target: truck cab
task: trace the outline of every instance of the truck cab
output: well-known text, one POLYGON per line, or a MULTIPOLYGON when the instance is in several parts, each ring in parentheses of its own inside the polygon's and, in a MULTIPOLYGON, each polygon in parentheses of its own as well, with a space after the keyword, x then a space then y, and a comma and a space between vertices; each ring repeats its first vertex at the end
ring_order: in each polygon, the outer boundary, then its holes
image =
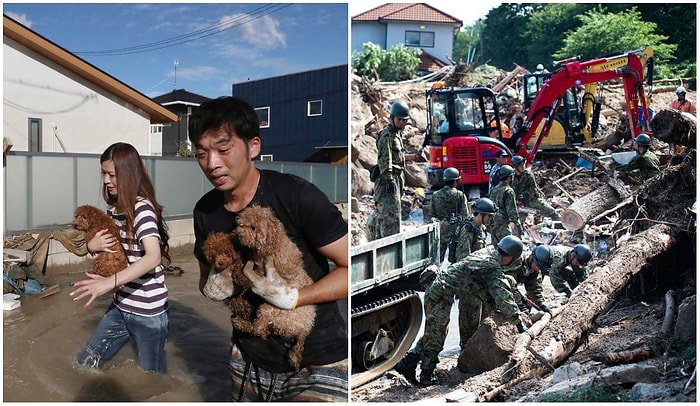
POLYGON ((500 150, 505 150, 512 155, 504 140, 510 135, 500 118, 495 94, 487 87, 464 88, 446 88, 434 86, 426 92, 426 101, 428 120, 425 145, 429 147, 430 162, 427 171, 427 178, 432 190, 438 190, 443 186, 442 173, 447 167, 453 167, 459 170, 461 177, 459 184, 464 189, 470 189, 470 196, 479 197, 477 191, 487 190, 491 166, 495 163, 496 153, 500 150))

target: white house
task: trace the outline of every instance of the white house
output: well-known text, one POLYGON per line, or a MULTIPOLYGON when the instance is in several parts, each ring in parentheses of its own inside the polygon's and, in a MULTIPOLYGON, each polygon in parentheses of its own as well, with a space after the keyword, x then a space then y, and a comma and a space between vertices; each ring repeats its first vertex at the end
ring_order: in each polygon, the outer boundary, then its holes
POLYGON ((454 41, 463 22, 425 3, 387 3, 352 17, 351 22, 351 51, 363 52, 363 43, 372 42, 378 45, 383 49, 389 49, 396 45, 402 44, 408 48, 420 48, 429 58, 438 60, 444 65, 450 64, 454 41))
POLYGON ((12 150, 19 151, 88 153, 102 153, 107 146, 118 141, 132 143, 142 155, 161 155, 161 140, 151 135, 150 124, 174 122, 178 117, 146 96, 5 15, 3 19, 3 137, 12 144, 12 150))

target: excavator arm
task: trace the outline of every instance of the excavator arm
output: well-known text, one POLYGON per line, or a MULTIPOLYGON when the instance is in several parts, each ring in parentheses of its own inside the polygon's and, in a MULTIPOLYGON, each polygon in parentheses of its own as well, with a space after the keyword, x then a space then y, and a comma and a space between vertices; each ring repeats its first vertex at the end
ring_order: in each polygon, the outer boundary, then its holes
POLYGON ((548 134, 558 110, 561 106, 562 97, 568 88, 620 78, 622 78, 631 131, 633 137, 640 133, 638 122, 638 107, 641 103, 641 110, 645 119, 649 119, 647 111, 647 101, 644 88, 644 66, 639 56, 634 53, 628 53, 626 65, 608 69, 599 69, 608 59, 601 58, 585 62, 575 61, 565 63, 558 68, 550 78, 544 82, 529 111, 520 134, 516 134, 516 153, 526 158, 528 162, 532 162, 542 140, 548 134), (531 150, 527 151, 527 144, 541 126, 541 130, 538 135, 531 150))

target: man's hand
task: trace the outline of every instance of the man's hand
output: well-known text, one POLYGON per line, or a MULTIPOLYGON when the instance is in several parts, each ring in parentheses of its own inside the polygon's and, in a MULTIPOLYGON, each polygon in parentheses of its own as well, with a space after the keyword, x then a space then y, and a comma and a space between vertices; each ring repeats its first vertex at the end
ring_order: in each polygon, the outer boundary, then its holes
POLYGON ((289 286, 281 283, 284 279, 279 275, 271 260, 265 259, 265 275, 261 275, 253 269, 255 264, 251 261, 247 262, 243 270, 244 274, 251 280, 252 284, 251 290, 258 295, 274 306, 282 309, 291 310, 295 308, 298 300, 298 289, 289 286))

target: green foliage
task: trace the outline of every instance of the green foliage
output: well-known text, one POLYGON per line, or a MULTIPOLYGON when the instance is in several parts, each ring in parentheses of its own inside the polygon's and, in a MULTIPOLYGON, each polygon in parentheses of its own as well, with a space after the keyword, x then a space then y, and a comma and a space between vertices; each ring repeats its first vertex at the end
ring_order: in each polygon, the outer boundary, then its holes
POLYGON ((581 55, 583 60, 588 60, 608 54, 619 53, 648 46, 653 47, 656 66, 661 65, 673 59, 677 45, 664 43, 669 37, 655 34, 656 24, 652 22, 645 22, 641 20, 641 15, 635 7, 619 13, 608 13, 601 7, 589 11, 578 17, 583 23, 580 27, 569 33, 564 40, 564 46, 552 56, 561 59, 581 55))
POLYGON ((569 394, 563 395, 555 395, 545 396, 539 400, 542 402, 611 402, 630 401, 632 400, 624 389, 618 385, 607 385, 595 379, 591 385, 581 387, 569 394))
POLYGON ((188 141, 184 141, 180 143, 178 147, 178 151, 176 152, 175 156, 180 157, 186 157, 190 158, 195 156, 195 152, 191 150, 187 142, 188 141))
POLYGON ((584 12, 590 5, 577 3, 547 3, 540 9, 534 11, 527 22, 524 35, 529 40, 524 44, 528 58, 525 62, 525 66, 531 69, 541 62, 547 69, 551 68, 554 59, 553 54, 564 46, 564 33, 574 28, 572 22, 577 25, 580 24, 576 17, 584 12))
POLYGON ((420 63, 419 55, 422 51, 419 49, 406 48, 402 44, 393 46, 390 50, 382 50, 379 45, 370 42, 363 44, 363 52, 353 52, 352 59, 352 65, 353 69, 357 75, 376 78, 383 81, 399 81, 411 79, 417 76, 416 70, 420 63))
POLYGON ((458 34, 455 40, 453 48, 452 59, 455 61, 459 61, 465 63, 470 64, 477 60, 481 56, 476 54, 479 47, 479 32, 481 28, 481 23, 477 21, 474 25, 463 28, 458 34))

